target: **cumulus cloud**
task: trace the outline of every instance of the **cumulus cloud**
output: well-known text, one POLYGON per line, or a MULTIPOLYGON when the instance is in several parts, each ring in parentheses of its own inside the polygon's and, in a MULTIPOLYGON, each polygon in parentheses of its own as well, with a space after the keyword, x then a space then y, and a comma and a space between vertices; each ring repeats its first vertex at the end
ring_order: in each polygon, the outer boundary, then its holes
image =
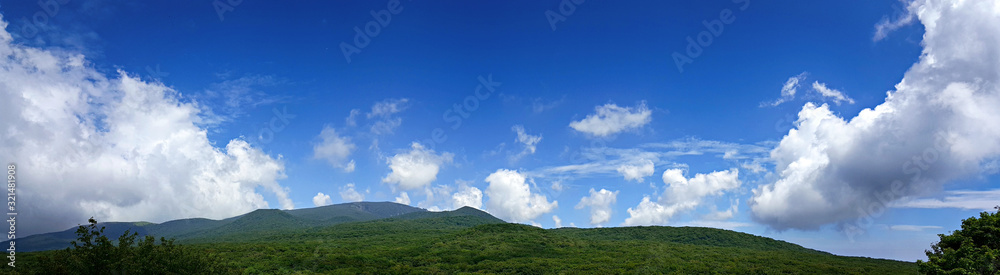
POLYGON ((619 191, 610 191, 602 188, 600 191, 596 191, 592 187, 589 191, 590 195, 586 197, 581 198, 581 201, 576 205, 575 209, 582 209, 589 206, 591 215, 590 221, 591 225, 597 225, 602 224, 610 220, 612 213, 611 207, 615 202, 619 191))
POLYGON ((314 206, 323 206, 332 204, 332 201, 330 196, 325 194, 321 192, 319 192, 315 197, 314 195, 313 199, 314 206))
POLYGON ((653 175, 654 171, 654 164, 651 160, 643 159, 637 164, 622 165, 617 168, 617 171, 623 175, 626 181, 633 180, 637 182, 644 182, 644 178, 653 175))
POLYGON ((395 202, 398 203, 408 205, 410 204, 410 199, 407 193, 408 192, 401 192, 400 195, 395 198, 395 202))
POLYGON ((426 149, 420 143, 412 142, 410 152, 396 154, 387 161, 392 172, 382 179, 382 182, 388 183, 403 190, 411 190, 427 186, 436 179, 441 166, 452 162, 453 154, 445 152, 439 155, 434 152, 434 150, 426 149))
POLYGON ((348 183, 340 188, 340 192, 339 193, 343 201, 348 202, 357 202, 364 201, 364 195, 355 190, 355 183, 348 183))
POLYGON ((637 106, 633 107, 622 107, 611 103, 595 107, 595 113, 589 115, 585 118, 579 121, 572 121, 569 126, 577 131, 588 134, 594 137, 608 137, 627 130, 638 129, 651 122, 651 110, 649 110, 644 101, 637 106))
POLYGON ((559 228, 562 227, 562 221, 557 215, 553 215, 552 218, 555 224, 555 228, 559 228))
POLYGON ((806 104, 799 113, 795 125, 770 154, 779 178, 755 189, 749 203, 754 219, 776 229, 815 229, 826 224, 844 224, 882 213, 887 205, 901 198, 935 192, 951 181, 980 174, 985 170, 984 166, 1000 156, 1000 72, 1000 3, 993 1, 966 1, 922 0, 913 2, 907 8, 925 26, 924 49, 919 61, 908 70, 894 91, 888 92, 885 102, 848 120, 837 116, 825 105, 806 104))
POLYGON ((347 161, 351 153, 356 147, 349 138, 339 136, 333 128, 326 126, 320 133, 319 138, 321 139, 320 143, 314 145, 313 150, 315 159, 322 159, 327 161, 334 167, 342 168, 347 172, 351 172, 355 169, 355 164, 354 160, 347 161))
POLYGON ((499 218, 518 223, 531 221, 541 215, 553 211, 558 205, 557 201, 548 202, 547 198, 543 195, 532 193, 524 175, 516 171, 504 169, 500 169, 488 176, 485 181, 489 184, 485 192, 489 199, 487 202, 488 211, 499 218))
MULTIPOLYGON (((92 216, 101 221, 161 221, 191 217, 224 218, 270 206, 257 188, 273 193, 281 208, 292 209, 294 204, 288 197, 288 189, 278 183, 285 178, 282 156, 272 157, 240 138, 225 141, 217 148, 208 138, 201 106, 185 99, 176 91, 159 83, 148 83, 122 71, 108 77, 89 65, 84 56, 64 50, 52 51, 15 44, 7 31, 0 30, 0 142, 0 159, 15 163, 22 183, 17 191, 20 200, 37 203, 25 204, 18 210, 24 220, 18 224, 19 232, 26 235, 66 229, 92 216)), ((5 28, 7 23, 0 21, 0 29, 5 28)))
POLYGON ((661 175, 666 187, 656 202, 646 195, 636 208, 626 209, 630 216, 625 220, 624 225, 660 225, 665 224, 676 214, 693 209, 700 205, 705 197, 722 195, 726 191, 737 189, 742 183, 738 177, 738 170, 734 169, 723 171, 717 171, 707 174, 697 174, 692 178, 685 178, 683 169, 668 169, 661 175))
POLYGON ((462 184, 459 188, 457 192, 452 195, 452 202, 453 208, 457 209, 466 206, 472 207, 478 209, 482 209, 483 193, 480 189, 462 184))
POLYGON ((521 125, 516 125, 511 128, 517 135, 516 141, 524 145, 524 149, 519 153, 515 155, 511 156, 511 160, 515 161, 527 155, 533 154, 535 153, 537 144, 542 140, 542 136, 540 135, 535 136, 527 134, 523 126, 521 125))
POLYGON ((819 93, 823 97, 832 100, 835 104, 840 105, 842 101, 850 104, 854 104, 854 100, 844 95, 841 91, 834 89, 828 88, 825 83, 821 83, 816 80, 812 85, 813 89, 819 93))
POLYGON ((798 75, 791 77, 786 81, 781 90, 781 97, 770 103, 761 103, 761 107, 770 106, 777 106, 783 103, 792 100, 796 96, 797 90, 800 86, 800 82, 806 78, 807 74, 808 73, 804 72, 798 75))

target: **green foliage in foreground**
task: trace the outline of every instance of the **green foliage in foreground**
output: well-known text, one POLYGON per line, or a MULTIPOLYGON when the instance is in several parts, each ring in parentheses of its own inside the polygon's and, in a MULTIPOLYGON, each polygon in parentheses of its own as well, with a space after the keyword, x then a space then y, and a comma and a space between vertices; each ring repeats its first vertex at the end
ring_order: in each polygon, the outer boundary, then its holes
POLYGON ((137 234, 127 231, 117 239, 117 245, 104 234, 105 227, 97 228, 97 223, 92 217, 88 226, 79 226, 76 232, 78 239, 71 243, 72 247, 68 249, 24 254, 19 260, 23 267, 4 269, 3 273, 64 274, 193 274, 226 273, 231 272, 208 255, 199 250, 187 250, 180 246, 174 245, 174 241, 161 238, 158 246, 155 237, 149 236, 136 242, 137 234))
POLYGON ((918 261, 920 273, 931 274, 1000 274, 1000 213, 981 212, 979 218, 973 217, 963 220, 961 229, 955 231, 950 235, 938 234, 940 241, 932 246, 932 250, 925 251, 928 258, 928 262, 918 261))

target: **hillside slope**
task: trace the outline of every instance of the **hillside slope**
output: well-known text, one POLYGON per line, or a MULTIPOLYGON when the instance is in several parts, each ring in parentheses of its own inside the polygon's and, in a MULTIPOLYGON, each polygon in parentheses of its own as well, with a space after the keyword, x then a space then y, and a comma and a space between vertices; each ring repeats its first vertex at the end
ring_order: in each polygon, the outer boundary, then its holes
MULTIPOLYGON (((604 274, 627 273, 712 273, 916 274, 915 263, 887 260, 839 256, 768 238, 726 230, 694 227, 633 227, 580 229, 576 228, 544 229, 526 225, 507 223, 480 210, 466 207, 451 211, 433 212, 381 203, 373 205, 347 205, 302 211, 259 210, 221 221, 196 219, 174 221, 161 224, 132 223, 131 225, 160 229, 151 232, 183 232, 186 247, 210 256, 235 274, 284 273, 457 273, 473 272, 496 273, 591 273, 604 274), (390 216, 386 218, 333 224, 325 224, 330 218, 343 217, 362 219, 375 216, 390 216)), ((63 259, 63 250, 19 254, 19 273, 31 273, 41 267, 32 265, 42 258, 63 259)), ((13 272, 8 269, 0 269, 0 273, 13 272)), ((120 222, 119 228, 130 224, 120 222)))
MULTIPOLYGON (((106 236, 117 237, 127 230, 138 233, 140 238, 149 235, 168 238, 175 238, 179 241, 194 239, 207 239, 235 234, 254 234, 280 232, 286 230, 301 230, 313 227, 328 226, 343 223, 382 219, 414 213, 429 212, 423 209, 390 202, 355 202, 311 208, 290 210, 260 209, 241 215, 221 220, 197 218, 174 220, 161 223, 135 222, 102 222, 98 225, 106 227, 106 236)), ((61 231, 34 235, 16 239, 21 252, 41 251, 67 248, 76 237, 75 232, 78 228, 74 227, 61 231)))

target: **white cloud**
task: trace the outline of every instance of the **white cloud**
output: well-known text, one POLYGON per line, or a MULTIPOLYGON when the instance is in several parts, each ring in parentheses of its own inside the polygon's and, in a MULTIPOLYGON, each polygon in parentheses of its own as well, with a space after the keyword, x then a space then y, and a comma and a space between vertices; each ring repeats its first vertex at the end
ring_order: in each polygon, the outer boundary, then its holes
POLYGON ((1000 189, 980 191, 963 190, 947 191, 943 198, 933 198, 903 199, 893 204, 892 207, 901 208, 922 208, 926 209, 949 208, 954 208, 966 210, 981 210, 986 211, 993 210, 995 206, 1000 205, 1000 189))
POLYGON ((812 88, 819 93, 822 97, 830 99, 836 104, 839 105, 843 102, 846 102, 850 104, 855 104, 854 100, 844 95, 841 91, 834 89, 828 88, 825 83, 821 83, 816 81, 812 84, 812 88))
MULTIPOLYGON (((765 102, 760 104, 760 107, 772 107, 777 106, 783 103, 788 102, 794 99, 797 93, 798 89, 808 76, 807 71, 800 74, 789 78, 783 86, 781 92, 781 97, 772 102, 765 102)), ((854 100, 846 96, 839 90, 828 88, 825 83, 814 81, 812 85, 812 91, 816 92, 820 97, 820 99, 833 101, 835 104, 840 105, 843 101, 854 105, 854 100)))
POLYGON ((542 136, 540 135, 535 136, 527 134, 523 126, 521 125, 516 125, 512 127, 512 131, 515 131, 517 136, 516 141, 524 145, 524 149, 516 155, 511 156, 511 160, 515 161, 527 155, 533 154, 535 153, 537 144, 542 140, 542 136))
POLYGON ((400 126, 402 122, 402 118, 394 117, 396 118, 387 118, 376 121, 372 124, 371 128, 371 132, 377 135, 381 135, 392 134, 396 128, 400 126))
POLYGON ((469 186, 462 184, 459 188, 457 192, 452 195, 452 202, 453 208, 457 209, 466 206, 468 206, 479 209, 482 209, 483 194, 481 190, 475 187, 469 186))
POLYGON ((355 163, 353 159, 345 163, 356 146, 351 142, 349 138, 339 136, 333 128, 326 125, 319 135, 320 143, 314 145, 313 150, 314 153, 313 158, 326 160, 331 166, 344 169, 347 172, 352 172, 355 167, 355 163))
POLYGON ((938 226, 932 226, 910 225, 893 225, 889 227, 889 229, 895 231, 913 231, 917 232, 927 230, 937 229, 941 229, 944 227, 938 226))
POLYGON ((619 191, 615 191, 613 192, 602 188, 600 191, 596 191, 592 187, 589 192, 589 196, 581 198, 580 202, 576 205, 575 209, 581 209, 585 207, 590 207, 591 216, 590 221, 591 225, 597 225, 602 224, 610 220, 612 213, 611 206, 616 202, 616 198, 619 191))
POLYGON ((639 165, 647 160, 655 163, 665 163, 666 168, 686 168, 685 164, 673 163, 662 161, 684 156, 713 155, 725 160, 727 153, 731 159, 747 159, 746 166, 757 169, 763 169, 762 163, 768 161, 769 150, 777 146, 775 142, 762 142, 755 144, 743 144, 688 138, 661 143, 651 143, 641 144, 635 148, 614 148, 603 145, 583 148, 578 152, 571 153, 570 160, 576 163, 552 167, 542 167, 529 173, 532 177, 541 178, 555 178, 561 180, 570 180, 597 175, 605 176, 622 175, 619 169, 624 165, 639 165))
POLYGON ((332 201, 330 196, 325 194, 321 192, 319 192, 315 197, 314 195, 313 199, 314 206, 323 206, 332 204, 332 201))
POLYGON ((395 202, 401 204, 409 205, 411 201, 407 193, 408 192, 401 192, 400 195, 395 198, 395 202))
POLYGON ((889 20, 887 17, 882 19, 875 27, 875 33, 873 37, 873 41, 878 41, 883 39, 890 33, 895 30, 913 23, 916 16, 913 11, 917 10, 917 5, 920 1, 911 1, 906 11, 893 20, 889 20))
POLYGON ((503 169, 500 169, 488 176, 485 181, 489 184, 485 192, 489 199, 487 202, 488 211, 499 218, 518 223, 530 221, 543 214, 548 213, 557 208, 558 202, 554 201, 550 203, 545 196, 532 193, 524 175, 516 171, 503 169))
POLYGON ((617 171, 623 175, 626 181, 633 180, 637 182, 644 182, 644 178, 653 175, 654 171, 654 163, 650 160, 646 159, 642 159, 639 164, 635 165, 622 165, 617 168, 617 171))
POLYGON ((364 201, 364 195, 355 190, 355 183, 349 183, 340 188, 340 192, 339 193, 343 201, 348 202, 357 202, 364 201))
POLYGON ((1000 157, 1000 101, 1000 36, 1000 3, 993 1, 926 1, 913 1, 908 8, 925 27, 923 52, 918 63, 912 65, 893 92, 888 92, 885 102, 872 109, 865 109, 849 120, 837 116, 825 105, 806 104, 799 113, 795 126, 771 153, 778 178, 755 189, 749 204, 755 220, 777 229, 815 229, 826 224, 852 222, 870 212, 877 213, 889 203, 902 197, 917 196, 939 190, 949 181, 981 174, 984 165, 1000 157))
POLYGON ((808 73, 804 72, 798 75, 791 77, 786 81, 781 90, 781 97, 770 103, 761 103, 759 107, 772 106, 777 106, 783 103, 794 99, 801 82, 806 78, 807 74, 808 73))
POLYGON ((562 221, 557 215, 553 215, 552 218, 555 224, 555 228, 561 228, 562 226, 562 221))
MULTIPOLYGON (((374 135, 381 135, 392 134, 402 123, 402 119, 394 115, 401 112, 408 108, 409 99, 403 98, 398 99, 387 99, 376 103, 372 106, 371 111, 365 115, 370 120, 372 120, 370 130, 374 135)), ((356 125, 356 115, 360 113, 352 110, 350 116, 346 119, 349 126, 356 125)))
POLYGON ((453 195, 451 186, 438 184, 440 185, 428 185, 423 188, 425 200, 418 203, 417 207, 425 208, 429 209, 433 208, 440 209, 449 209, 453 203, 452 198, 453 195), (438 205, 442 203, 446 205, 438 205))
POLYGON ((585 118, 579 121, 572 121, 569 126, 577 131, 585 133, 595 137, 606 137, 611 136, 623 131, 640 128, 647 124, 651 121, 651 112, 647 107, 644 101, 635 107, 621 107, 611 103, 595 107, 595 113, 589 115, 585 118))
POLYGON ((405 98, 399 99, 389 99, 376 103, 372 106, 371 111, 367 114, 367 118, 371 119, 375 117, 388 117, 394 114, 404 111, 408 106, 407 104, 409 100, 405 98))
POLYGON ((109 77, 89 66, 84 56, 64 50, 51 51, 14 44, 9 33, 0 29, 0 144, 0 159, 16 163, 22 184, 18 186, 18 199, 38 204, 26 204, 18 212, 25 220, 18 224, 18 232, 27 235, 69 228, 92 216, 99 220, 130 221, 144 220, 154 222, 191 217, 225 218, 270 206, 257 189, 272 192, 282 208, 289 209, 294 207, 286 188, 278 183, 285 178, 282 156, 272 157, 240 138, 222 142, 222 147, 217 147, 208 139, 201 105, 187 101, 176 91, 159 83, 147 83, 122 71, 109 77))
POLYGON ((368 119, 375 119, 370 129, 372 133, 379 135, 392 134, 402 123, 402 118, 396 117, 394 115, 407 109, 409 100, 405 98, 399 99, 388 99, 375 103, 372 107, 370 112, 366 114, 368 119))
POLYGON ((445 152, 440 155, 435 154, 433 150, 425 149, 420 143, 412 142, 410 152, 397 154, 390 158, 388 162, 391 171, 387 176, 382 179, 382 182, 389 183, 403 190, 410 190, 420 188, 428 185, 436 179, 441 166, 452 162, 453 154, 445 152))
POLYGON ((706 220, 700 220, 698 221, 694 221, 681 223, 676 226, 708 227, 711 228, 716 228, 732 230, 736 230, 743 227, 750 227, 755 225, 751 223, 728 221, 706 220))
POLYGON ((652 201, 647 195, 635 209, 631 208, 626 209, 630 216, 625 220, 624 225, 659 225, 666 224, 672 216, 681 212, 690 210, 700 205, 704 197, 721 195, 725 191, 737 189, 742 183, 738 177, 738 170, 717 171, 707 174, 698 174, 689 179, 683 176, 684 171, 679 169, 667 169, 662 176, 662 180, 667 186, 657 201, 652 201))
POLYGON ((731 207, 724 211, 715 211, 708 214, 703 217, 706 219, 712 221, 722 221, 727 220, 732 218, 738 210, 739 202, 738 200, 733 200, 731 207))
POLYGON ((357 118, 361 113, 362 112, 358 109, 352 109, 349 114, 349 116, 345 118, 345 124, 348 126, 352 127, 357 126, 357 118))

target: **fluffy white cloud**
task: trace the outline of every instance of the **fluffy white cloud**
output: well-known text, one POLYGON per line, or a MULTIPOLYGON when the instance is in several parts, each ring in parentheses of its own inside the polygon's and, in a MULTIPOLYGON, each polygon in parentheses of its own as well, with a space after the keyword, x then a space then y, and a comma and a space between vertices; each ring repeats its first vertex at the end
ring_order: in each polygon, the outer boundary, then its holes
POLYGON ((834 89, 828 88, 825 83, 821 83, 816 80, 812 85, 813 89, 819 93, 823 97, 832 100, 835 104, 840 105, 842 101, 850 104, 854 104, 854 100, 844 95, 841 91, 834 89))
POLYGON ((667 223, 672 216, 681 212, 690 210, 700 205, 705 197, 722 195, 724 191, 737 189, 742 183, 738 177, 738 170, 717 171, 707 174, 698 174, 689 179, 683 176, 684 171, 679 169, 667 169, 662 176, 662 180, 667 186, 657 201, 653 201, 646 195, 637 207, 626 209, 630 216, 625 220, 624 225, 654 225, 667 223))
POLYGON ((401 192, 400 195, 395 198, 395 202, 398 203, 408 205, 410 204, 410 199, 407 193, 408 192, 401 192))
POLYGON ((639 164, 620 165, 616 170, 623 175, 626 181, 631 180, 638 182, 644 182, 644 178, 653 175, 654 171, 654 163, 650 160, 646 159, 642 159, 639 164))
POLYGON ((488 211, 499 218, 515 222, 528 222, 543 214, 548 213, 557 208, 558 202, 554 201, 550 203, 545 196, 538 194, 532 194, 529 186, 524 175, 516 171, 504 169, 500 169, 488 176, 485 181, 489 184, 485 192, 489 199, 487 202, 488 211))
POLYGON ((586 197, 581 198, 580 202, 576 205, 575 209, 581 209, 585 207, 590 207, 591 213, 590 223, 593 225, 598 225, 606 222, 610 220, 612 213, 611 207, 616 201, 617 195, 620 191, 615 191, 613 192, 602 188, 600 191, 596 191, 592 187, 589 191, 590 195, 586 197))
POLYGON ((852 222, 871 215, 880 215, 886 206, 899 198, 919 195, 941 189, 943 184, 956 179, 976 175, 988 169, 983 167, 1000 156, 1000 65, 1000 3, 993 1, 966 1, 920 0, 908 5, 908 9, 924 26, 923 52, 918 62, 911 67, 894 91, 888 93, 885 102, 872 109, 865 109, 849 120, 838 117, 825 106, 806 104, 799 113, 795 126, 771 153, 778 179, 755 189, 749 204, 755 219, 776 229, 815 229, 825 224, 852 222))
POLYGON ((325 194, 321 192, 319 192, 315 197, 314 195, 313 199, 314 206, 323 206, 332 204, 332 200, 330 196, 325 194))
POLYGON ((364 195, 355 190, 355 183, 349 183, 340 188, 340 192, 339 193, 343 201, 348 202, 357 202, 364 201, 364 195))
POLYGON ((512 127, 512 131, 516 131, 515 132, 517 136, 516 141, 524 145, 525 146, 522 152, 521 152, 516 155, 511 156, 511 160, 515 161, 526 155, 535 154, 537 144, 541 141, 542 137, 541 135, 534 136, 526 133, 524 127, 521 125, 516 125, 512 127))
POLYGON ((553 215, 552 218, 555 224, 555 228, 559 228, 562 227, 562 221, 557 215, 553 215))
POLYGON ((577 131, 585 133, 595 137, 606 137, 611 136, 623 131, 640 128, 650 122, 652 112, 647 107, 644 101, 635 107, 622 107, 611 103, 595 107, 595 113, 589 115, 585 118, 579 121, 572 121, 569 126, 577 131))
POLYGON ((427 186, 436 179, 441 166, 452 162, 453 154, 445 152, 438 156, 433 150, 425 149, 420 143, 412 142, 410 152, 397 154, 389 159, 389 167, 391 171, 387 176, 382 179, 382 182, 389 183, 403 190, 411 190, 427 186))
POLYGON ((482 209, 482 205, 483 195, 482 191, 478 188, 465 185, 461 185, 458 191, 452 195, 452 202, 453 208, 457 209, 462 207, 467 206, 473 207, 478 209, 482 209))
POLYGON ((355 169, 355 164, 354 160, 347 161, 351 153, 357 147, 348 138, 339 136, 333 128, 326 125, 319 135, 321 142, 314 145, 313 150, 315 159, 321 159, 325 160, 335 167, 342 168, 347 172, 351 172, 355 169))
MULTIPOLYGON (((0 31, 0 159, 15 163, 23 185, 18 186, 18 200, 30 202, 18 210, 24 220, 18 223, 19 232, 26 235, 66 229, 92 216, 101 221, 161 221, 191 217, 225 218, 269 206, 262 195, 254 191, 259 188, 272 192, 282 208, 294 208, 287 189, 277 182, 285 177, 281 156, 273 158, 240 138, 224 142, 224 147, 215 147, 207 136, 206 120, 201 111, 204 107, 185 100, 177 91, 158 83, 147 83, 122 71, 109 77, 89 66, 84 56, 64 50, 52 51, 15 44, 5 29, 0 31)), ((7 23, 0 21, 0 28, 5 28, 7 23)))

